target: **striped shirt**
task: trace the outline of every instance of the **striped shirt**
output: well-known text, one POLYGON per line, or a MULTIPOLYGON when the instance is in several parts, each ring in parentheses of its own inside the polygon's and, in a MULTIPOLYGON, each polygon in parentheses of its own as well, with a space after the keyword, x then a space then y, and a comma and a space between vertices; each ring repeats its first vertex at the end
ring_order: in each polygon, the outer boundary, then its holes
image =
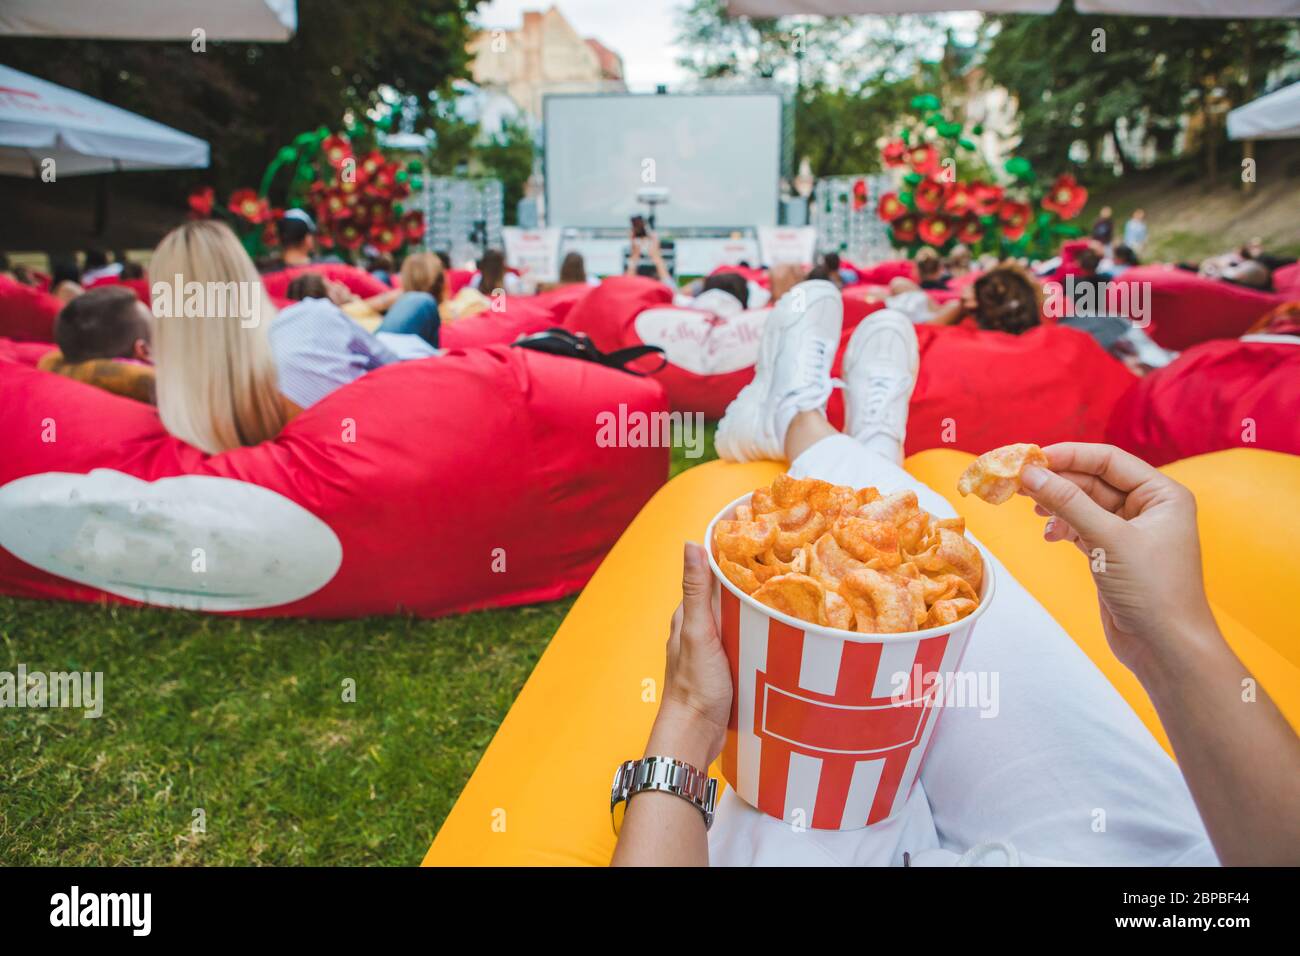
POLYGON ((278 372, 280 393, 305 410, 340 387, 353 381, 369 371, 402 360, 395 351, 349 318, 329 300, 308 298, 281 310, 270 326, 269 337, 278 372))

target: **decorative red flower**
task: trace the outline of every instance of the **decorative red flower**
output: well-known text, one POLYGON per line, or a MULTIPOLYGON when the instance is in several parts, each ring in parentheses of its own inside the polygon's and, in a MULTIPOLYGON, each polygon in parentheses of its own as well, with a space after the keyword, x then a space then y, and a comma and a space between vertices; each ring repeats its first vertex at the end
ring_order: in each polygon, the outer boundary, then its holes
POLYGON ((977 216, 995 215, 1004 197, 1004 191, 1001 187, 979 181, 975 181, 970 184, 972 199, 972 210, 977 216))
POLYGON ((366 195, 372 197, 394 197, 396 190, 396 178, 397 166, 390 164, 384 164, 375 168, 366 183, 365 190, 366 195))
POLYGON ((953 185, 949 191, 944 204, 944 211, 949 214, 960 217, 971 211, 974 204, 973 192, 966 184, 958 183, 953 185))
POLYGON ((878 204, 877 212, 880 219, 891 222, 908 212, 908 208, 899 198, 896 192, 891 191, 882 195, 878 204))
POLYGON ((187 201, 193 216, 197 218, 210 218, 214 206, 215 194, 214 188, 210 186, 197 187, 190 192, 187 201))
POLYGON ((984 227, 976 217, 966 217, 960 224, 957 231, 957 237, 958 241, 967 245, 973 245, 981 240, 984 235, 984 227))
POLYGON ((906 165, 908 161, 908 146, 901 140, 892 140, 882 148, 882 157, 884 164, 888 167, 898 167, 906 165))
POLYGON ((1058 177, 1041 202, 1043 209, 1057 213, 1062 220, 1069 220, 1078 215, 1087 203, 1088 194, 1086 189, 1079 185, 1071 174, 1063 174, 1058 177))
POLYGON ((923 176, 929 176, 938 172, 939 168, 939 155, 934 146, 929 144, 922 144, 909 149, 908 159, 914 171, 923 176))
POLYGON ((1032 217, 1032 210, 1028 203, 1018 201, 1008 200, 1001 204, 998 215, 1003 224, 1002 232, 1005 238, 1013 242, 1022 237, 1032 217))
POLYGON ((357 169, 358 177, 364 181, 368 181, 387 165, 385 158, 379 150, 375 148, 360 161, 357 169))
POLYGON ((417 241, 422 238, 425 232, 425 225, 423 213, 418 210, 412 210, 402 215, 401 226, 405 233, 408 240, 417 241))
POLYGON ((232 193, 229 200, 228 207, 231 212, 251 223, 260 224, 266 221, 270 216, 270 207, 268 201, 249 188, 243 188, 232 193))
POLYGON ((360 248, 366 238, 366 232, 355 223, 348 221, 341 226, 337 233, 339 244, 345 248, 352 250, 360 248))
POLYGON ((852 207, 855 212, 859 211, 866 206, 868 195, 867 185, 864 179, 858 179, 853 183, 852 190, 852 207))
POLYGON ((400 248, 405 242, 405 236, 400 228, 390 223, 381 223, 374 226, 370 232, 370 242, 382 252, 393 252, 400 248))
POLYGON ((932 179, 927 179, 917 185, 913 194, 916 207, 920 212, 931 213, 938 212, 942 206, 951 184, 932 179))
POLYGON ((918 225, 918 217, 910 212, 893 221, 891 225, 892 236, 894 241, 901 244, 907 244, 915 241, 917 237, 918 225))
POLYGON ((954 234, 954 230, 949 221, 941 217, 935 216, 921 220, 918 229, 918 234, 921 241, 931 246, 940 247, 947 243, 954 234))
POLYGON ((337 169, 341 167, 347 159, 353 158, 353 151, 349 140, 346 135, 339 133, 327 137, 321 144, 322 153, 329 164, 337 169))
POLYGON ((353 209, 342 192, 336 189, 328 192, 325 199, 325 207, 328 211, 327 219, 342 219, 352 217, 353 209))

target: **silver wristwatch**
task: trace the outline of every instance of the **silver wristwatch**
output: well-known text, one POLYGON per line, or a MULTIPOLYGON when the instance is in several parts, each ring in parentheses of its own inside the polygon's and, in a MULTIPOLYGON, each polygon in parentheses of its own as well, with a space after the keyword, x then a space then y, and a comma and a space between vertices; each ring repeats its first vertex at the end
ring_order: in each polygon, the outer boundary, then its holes
POLYGON ((620 830, 627 803, 631 796, 644 791, 659 791, 673 794, 689 802, 702 813, 707 830, 713 823, 718 781, 685 762, 662 756, 651 756, 638 760, 627 761, 620 765, 615 774, 611 791, 610 806, 615 835, 620 830))

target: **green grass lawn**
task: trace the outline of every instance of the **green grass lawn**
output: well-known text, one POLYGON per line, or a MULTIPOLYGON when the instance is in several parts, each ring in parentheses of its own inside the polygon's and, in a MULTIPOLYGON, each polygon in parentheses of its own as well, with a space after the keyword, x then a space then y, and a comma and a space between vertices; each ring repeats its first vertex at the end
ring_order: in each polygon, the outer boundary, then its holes
MULTIPOLYGON (((431 620, 389 616, 346 621, 239 619, 174 611, 0 598, 0 671, 103 671, 104 716, 92 720, 70 709, 0 709, 0 864, 370 864, 417 864, 573 600, 431 620), (346 679, 355 681, 355 702, 343 700, 346 679), (204 832, 195 832, 195 810, 202 810, 204 832)), ((711 425, 703 458, 688 461, 674 448, 672 474, 714 457, 711 425)))

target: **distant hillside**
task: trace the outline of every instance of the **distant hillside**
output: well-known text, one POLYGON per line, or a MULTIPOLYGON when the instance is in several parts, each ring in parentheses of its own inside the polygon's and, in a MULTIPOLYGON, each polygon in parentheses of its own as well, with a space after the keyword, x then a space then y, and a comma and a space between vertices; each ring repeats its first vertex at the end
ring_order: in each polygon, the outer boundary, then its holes
POLYGON ((1143 259, 1149 261, 1193 261, 1234 247, 1257 235, 1262 238, 1267 251, 1300 257, 1300 142, 1258 143, 1256 181, 1252 192, 1243 191, 1238 165, 1228 165, 1227 174, 1212 185, 1186 163, 1130 174, 1107 185, 1095 187, 1079 223, 1090 226, 1102 204, 1114 208, 1118 233, 1134 208, 1145 208, 1150 238, 1143 259))

